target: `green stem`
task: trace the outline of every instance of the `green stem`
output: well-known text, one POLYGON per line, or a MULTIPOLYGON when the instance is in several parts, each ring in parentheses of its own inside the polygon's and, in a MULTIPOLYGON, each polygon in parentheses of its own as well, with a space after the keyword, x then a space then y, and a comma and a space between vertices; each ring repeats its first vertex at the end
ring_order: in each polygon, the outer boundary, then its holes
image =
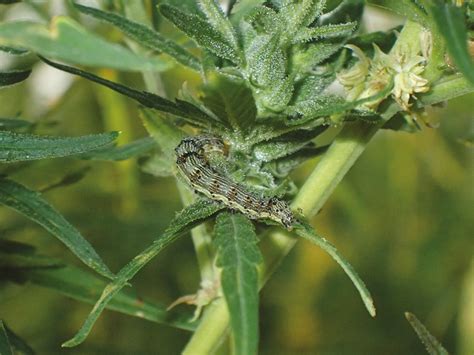
MULTIPOLYGON (((210 234, 207 232, 205 224, 201 224, 191 230, 191 235, 193 242, 200 271, 201 280, 209 280, 214 281, 215 275, 213 260, 214 260, 214 252, 212 246, 212 240, 210 234)), ((193 194, 179 181, 177 181, 177 185, 182 202, 186 206, 191 204, 194 200, 193 194)))

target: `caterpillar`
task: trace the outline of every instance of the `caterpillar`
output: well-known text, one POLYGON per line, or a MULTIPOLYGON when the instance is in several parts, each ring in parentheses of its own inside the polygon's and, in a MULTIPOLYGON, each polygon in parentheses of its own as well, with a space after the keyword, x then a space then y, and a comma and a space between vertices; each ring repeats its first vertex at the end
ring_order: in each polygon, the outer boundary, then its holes
POLYGON ((279 223, 291 231, 295 218, 287 203, 275 197, 269 197, 261 196, 229 178, 218 171, 209 161, 208 154, 213 151, 224 155, 224 142, 219 138, 215 136, 205 135, 200 136, 190 137, 183 139, 175 149, 177 158, 176 162, 178 169, 189 185, 199 192, 211 199, 219 201, 231 209, 238 210, 252 219, 270 219, 279 223))

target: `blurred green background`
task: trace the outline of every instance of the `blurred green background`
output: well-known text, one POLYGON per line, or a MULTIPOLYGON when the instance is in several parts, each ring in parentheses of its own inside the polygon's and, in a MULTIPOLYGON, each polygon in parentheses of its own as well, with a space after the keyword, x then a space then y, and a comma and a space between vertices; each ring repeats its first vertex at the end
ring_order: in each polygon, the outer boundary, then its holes
MULTIPOLYGON (((364 308, 355 289, 339 267, 322 251, 305 241, 299 243, 261 293, 260 352, 264 354, 425 354, 423 347, 403 315, 405 311, 412 311, 453 354, 472 354, 474 333, 473 188, 473 149, 463 141, 472 134, 474 94, 451 101, 446 108, 430 110, 431 120, 441 123, 438 129, 424 127, 421 132, 414 134, 389 131, 380 132, 315 219, 314 224, 319 232, 335 244, 356 269, 373 294, 379 315, 372 320, 364 308)), ((181 205, 173 179, 154 177, 141 172, 136 160, 121 162, 99 162, 74 159, 56 159, 20 165, 3 165, 0 170, 35 190, 60 180, 63 175, 89 167, 85 178, 76 184, 46 192, 44 197, 54 206, 90 241, 112 270, 116 271, 159 236, 181 205)), ((0 317, 40 354, 177 354, 186 343, 189 333, 108 311, 104 312, 85 344, 73 349, 61 349, 60 344, 71 337, 81 325, 91 307, 30 284, 18 285, 9 283, 0 285, 0 317)), ((145 135, 135 104, 115 93, 50 69, 41 64, 36 66, 32 77, 24 83, 0 91, 0 117, 20 117, 36 123, 36 133, 70 136, 114 130, 122 131, 121 144, 145 135), (50 93, 64 85, 67 90, 50 93)), ((132 282, 138 294, 168 305, 179 296, 195 292, 199 284, 199 274, 190 238, 182 238, 146 267, 132 282)), ((11 239, 35 245, 40 253, 63 259, 83 267, 59 242, 41 228, 14 212, 2 207, 0 211, 0 238, 11 239)), ((162 84, 172 98, 184 80, 195 84, 196 78, 177 68, 162 76, 162 84)), ((139 75, 102 71, 98 74, 138 87, 142 85, 139 75)), ((310 161, 294 174, 300 185, 317 161, 310 161)))

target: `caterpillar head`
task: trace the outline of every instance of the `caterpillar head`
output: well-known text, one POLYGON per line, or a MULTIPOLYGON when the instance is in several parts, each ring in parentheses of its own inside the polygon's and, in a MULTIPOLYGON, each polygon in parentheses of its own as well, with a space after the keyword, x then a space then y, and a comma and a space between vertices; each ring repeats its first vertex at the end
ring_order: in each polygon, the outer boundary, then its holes
POLYGON ((286 202, 274 197, 270 199, 270 206, 272 218, 273 219, 281 223, 290 231, 292 230, 292 226, 295 221, 295 218, 289 206, 286 202))

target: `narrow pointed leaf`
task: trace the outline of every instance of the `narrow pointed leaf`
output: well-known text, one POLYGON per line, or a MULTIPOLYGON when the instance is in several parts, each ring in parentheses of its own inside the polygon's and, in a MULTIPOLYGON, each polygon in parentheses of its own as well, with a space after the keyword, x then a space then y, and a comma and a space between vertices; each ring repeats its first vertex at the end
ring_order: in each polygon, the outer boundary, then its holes
POLYGON ((84 136, 76 137, 54 137, 15 133, 7 131, 0 131, 0 162, 11 162, 24 161, 62 157, 75 155, 95 150, 111 144, 118 136, 118 132, 114 132, 84 136))
POLYGON ((301 149, 309 143, 313 139, 325 130, 328 126, 319 126, 315 129, 311 130, 303 130, 295 131, 272 140, 260 143, 256 145, 253 152, 255 157, 258 161, 267 162, 290 155, 301 149))
POLYGON ((203 13, 205 14, 208 20, 211 24, 226 40, 234 49, 238 50, 238 43, 236 34, 234 29, 232 25, 225 15, 221 8, 219 4, 216 0, 198 0, 198 4, 203 13))
POLYGON ((237 64, 238 60, 236 52, 233 47, 225 38, 222 34, 217 31, 206 21, 202 17, 184 12, 175 7, 164 4, 159 7, 161 14, 170 21, 177 27, 197 42, 200 46, 205 48, 220 57, 231 61, 237 64))
POLYGON ((274 85, 285 77, 286 65, 287 60, 285 55, 279 46, 279 40, 278 36, 262 35, 258 35, 252 42, 246 52, 249 73, 251 82, 256 86, 262 86, 262 87, 274 85))
POLYGON ((146 249, 141 253, 135 257, 125 266, 120 270, 113 282, 109 283, 104 289, 101 295, 81 328, 73 338, 63 344, 63 347, 72 347, 82 343, 90 332, 94 324, 106 306, 119 291, 149 262, 160 252, 169 245, 191 229, 223 208, 221 205, 209 200, 200 200, 195 203, 187 207, 183 210, 171 221, 170 225, 163 235, 157 239, 146 249))
POLYGON ((146 107, 169 113, 184 119, 191 124, 203 128, 207 128, 214 122, 213 119, 192 104, 185 101, 177 100, 174 102, 166 99, 150 92, 137 90, 108 80, 82 70, 68 66, 53 62, 45 58, 41 57, 44 62, 60 70, 83 77, 89 80, 109 88, 117 92, 133 99, 146 107))
POLYGON ((111 24, 118 28, 135 41, 146 47, 156 51, 166 53, 178 62, 186 66, 198 71, 202 68, 198 58, 177 43, 164 37, 159 33, 142 24, 135 22, 116 14, 85 6, 75 3, 74 6, 81 12, 87 14, 111 24))
POLYGON ((317 147, 312 144, 308 144, 301 149, 294 153, 266 164, 267 168, 271 170, 275 176, 285 177, 294 169, 301 164, 308 160, 319 156, 325 153, 329 147, 328 145, 319 147, 317 147))
POLYGON ((405 312, 405 316, 408 321, 412 327, 415 331, 417 335, 424 345, 427 351, 431 355, 448 355, 447 351, 442 345, 427 329, 418 319, 415 315, 409 312, 405 312))
POLYGON ((309 41, 313 39, 330 38, 347 36, 351 34, 354 30, 356 26, 356 22, 349 22, 351 23, 338 24, 307 28, 300 31, 298 33, 294 38, 293 42, 305 42, 309 41))
POLYGON ((369 97, 364 98, 352 101, 346 101, 342 98, 338 96, 324 94, 320 97, 298 102, 296 105, 287 107, 287 115, 294 116, 302 115, 303 117, 296 119, 291 119, 286 123, 289 125, 297 125, 308 122, 320 117, 332 115, 349 111, 365 103, 385 98, 389 95, 393 87, 393 81, 379 92, 369 97))
MULTIPOLYGON (((63 266, 54 268, 30 270, 24 270, 20 272, 20 276, 34 284, 53 290, 73 299, 90 304, 94 304, 100 295, 107 283, 102 279, 87 272, 73 266, 63 266)), ((189 314, 175 312, 171 313, 166 311, 166 306, 154 303, 144 300, 128 290, 121 290, 105 308, 115 311, 154 322, 164 324, 186 330, 194 330, 195 324, 189 322, 193 315, 189 314)))
POLYGON ((0 87, 8 86, 16 84, 21 82, 25 80, 30 76, 31 70, 27 70, 23 71, 14 71, 0 72, 0 87))
POLYGON ((258 345, 258 276, 257 267, 262 261, 261 253, 257 245, 258 241, 253 225, 244 215, 224 212, 217 217, 214 242, 218 251, 217 266, 222 268, 221 277, 221 284, 229 312, 235 347, 234 353, 238 355, 256 354, 258 345))
POLYGON ((239 23, 241 19, 242 19, 248 14, 253 11, 256 7, 265 3, 265 0, 237 0, 237 1, 233 7, 231 13, 231 21, 235 23, 239 23))
POLYGON ((124 47, 108 42, 92 33, 87 32, 82 26, 70 18, 58 16, 54 19, 49 28, 42 24, 29 21, 7 22, 0 24, 0 45, 20 46, 42 55, 71 63, 100 67, 104 67, 125 70, 131 70, 140 71, 144 70, 155 71, 162 71, 170 68, 170 63, 157 58, 147 58, 134 53, 124 47))
POLYGON ((291 36, 297 33, 303 28, 313 23, 315 19, 321 15, 327 0, 302 0, 297 2, 288 2, 282 6, 280 10, 280 14, 281 18, 288 23, 288 31, 287 35, 291 36))
POLYGON ((144 137, 123 145, 97 150, 93 152, 85 154, 80 156, 81 159, 100 160, 119 161, 128 159, 140 156, 148 152, 157 146, 155 141, 150 137, 144 137))
POLYGON ((32 221, 40 225, 62 242, 84 263, 100 274, 109 278, 113 278, 114 276, 87 240, 58 212, 38 193, 29 189, 22 185, 6 178, 0 180, 0 203, 10 208, 15 210, 32 221))
POLYGON ((348 261, 341 256, 335 246, 325 239, 317 235, 313 228, 305 222, 300 222, 300 225, 296 226, 295 231, 298 235, 317 245, 327 253, 339 264, 350 279, 358 291, 365 306, 371 316, 375 318, 376 311, 372 297, 364 282, 360 278, 348 261))
POLYGON ((469 81, 474 85, 474 62, 468 49, 468 31, 465 24, 463 10, 450 4, 444 3, 440 1, 435 1, 436 4, 431 7, 434 19, 440 33, 445 39, 449 53, 460 72, 462 72, 469 81))
POLYGON ((244 81, 231 79, 222 75, 209 76, 208 84, 204 89, 205 94, 203 98, 204 104, 216 114, 219 118, 223 120, 236 131, 243 132, 251 131, 257 116, 256 104, 251 91, 244 81))

